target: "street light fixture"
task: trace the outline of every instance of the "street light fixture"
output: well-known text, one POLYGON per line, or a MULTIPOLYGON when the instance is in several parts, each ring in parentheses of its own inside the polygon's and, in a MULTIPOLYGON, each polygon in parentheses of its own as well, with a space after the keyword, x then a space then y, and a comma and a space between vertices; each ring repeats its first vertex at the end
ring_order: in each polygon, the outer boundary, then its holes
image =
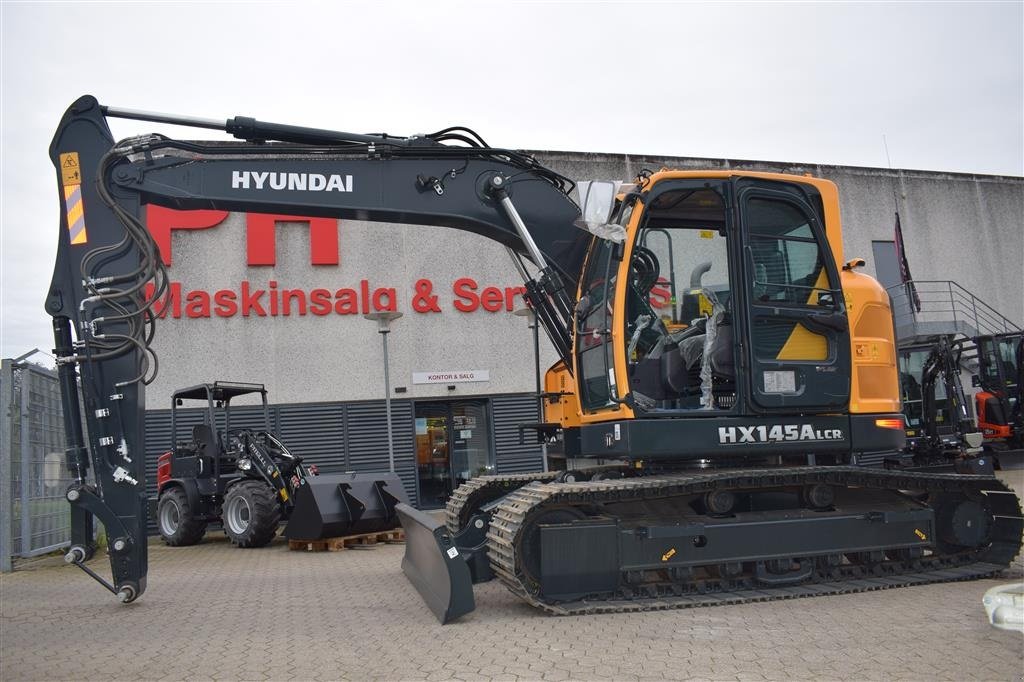
POLYGON ((364 314, 364 318, 378 322, 378 331, 382 337, 384 369, 386 415, 389 462, 389 471, 395 474, 394 452, 392 432, 389 367, 388 346, 387 338, 390 331, 390 326, 392 322, 402 317, 403 313, 395 311, 381 311, 377 312, 364 314))
MULTIPOLYGON (((541 386, 541 373, 539 351, 539 326, 537 317, 533 308, 528 306, 513 311, 514 315, 527 318, 529 325, 533 332, 535 371, 535 384, 538 402, 538 418, 543 420, 544 410, 544 401, 541 386)), ((542 443, 542 461, 544 471, 548 471, 548 463, 547 440, 545 436, 542 443)))

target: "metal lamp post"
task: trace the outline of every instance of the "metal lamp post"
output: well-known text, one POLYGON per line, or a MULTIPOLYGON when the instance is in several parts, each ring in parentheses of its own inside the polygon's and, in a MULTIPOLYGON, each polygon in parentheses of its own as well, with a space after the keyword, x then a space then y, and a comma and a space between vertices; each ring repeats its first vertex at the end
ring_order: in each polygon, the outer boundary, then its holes
POLYGON ((382 311, 364 314, 364 318, 378 322, 378 331, 382 337, 384 370, 386 415, 389 464, 390 473, 395 473, 394 452, 392 430, 389 367, 388 344, 388 336, 392 322, 402 317, 403 313, 395 311, 382 311))
MULTIPOLYGON (((527 318, 529 325, 533 332, 534 353, 535 367, 535 384, 538 402, 538 418, 543 420, 544 406, 541 382, 541 373, 539 351, 539 324, 534 310, 528 306, 514 311, 514 315, 527 318)), ((542 446, 542 459, 544 471, 548 471, 548 455, 546 438, 543 439, 542 446)))

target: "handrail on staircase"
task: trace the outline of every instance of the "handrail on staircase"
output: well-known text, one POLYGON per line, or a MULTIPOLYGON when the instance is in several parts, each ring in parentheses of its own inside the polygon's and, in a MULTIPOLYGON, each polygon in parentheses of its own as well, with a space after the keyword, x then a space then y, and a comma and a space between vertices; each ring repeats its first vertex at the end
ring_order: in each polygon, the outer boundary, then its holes
POLYGON ((995 334, 1020 331, 1021 327, 953 280, 912 280, 886 288, 893 303, 894 322, 897 328, 919 322, 952 322, 955 328, 960 323, 971 326, 979 335, 995 334), (914 290, 920 306, 919 311, 915 303, 914 290))

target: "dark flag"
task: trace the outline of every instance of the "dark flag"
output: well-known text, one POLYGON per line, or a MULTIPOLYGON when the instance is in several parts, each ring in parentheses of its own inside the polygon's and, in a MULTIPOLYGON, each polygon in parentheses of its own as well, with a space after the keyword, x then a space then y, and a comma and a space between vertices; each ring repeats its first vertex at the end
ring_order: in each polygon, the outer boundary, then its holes
POLYGON ((912 302, 916 311, 921 313, 921 301, 909 269, 909 265, 906 256, 900 218, 898 211, 895 212, 895 246, 896 248, 901 280, 904 285, 908 299, 912 302))

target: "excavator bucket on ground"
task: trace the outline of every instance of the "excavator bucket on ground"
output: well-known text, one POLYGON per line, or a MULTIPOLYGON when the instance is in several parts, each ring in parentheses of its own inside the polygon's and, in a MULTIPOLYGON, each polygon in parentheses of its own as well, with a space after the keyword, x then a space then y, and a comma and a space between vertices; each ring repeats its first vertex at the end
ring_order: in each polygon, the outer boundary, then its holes
POLYGON ((408 500, 399 477, 393 473, 346 473, 342 474, 323 474, 306 478, 306 482, 295 489, 294 506, 284 533, 290 540, 312 540, 390 530, 400 526, 395 506, 408 500))
POLYGON ((406 536, 406 550, 402 565, 403 571, 442 625, 476 609, 470 568, 466 562, 467 556, 461 553, 444 524, 433 517, 406 504, 397 504, 396 509, 406 536))

